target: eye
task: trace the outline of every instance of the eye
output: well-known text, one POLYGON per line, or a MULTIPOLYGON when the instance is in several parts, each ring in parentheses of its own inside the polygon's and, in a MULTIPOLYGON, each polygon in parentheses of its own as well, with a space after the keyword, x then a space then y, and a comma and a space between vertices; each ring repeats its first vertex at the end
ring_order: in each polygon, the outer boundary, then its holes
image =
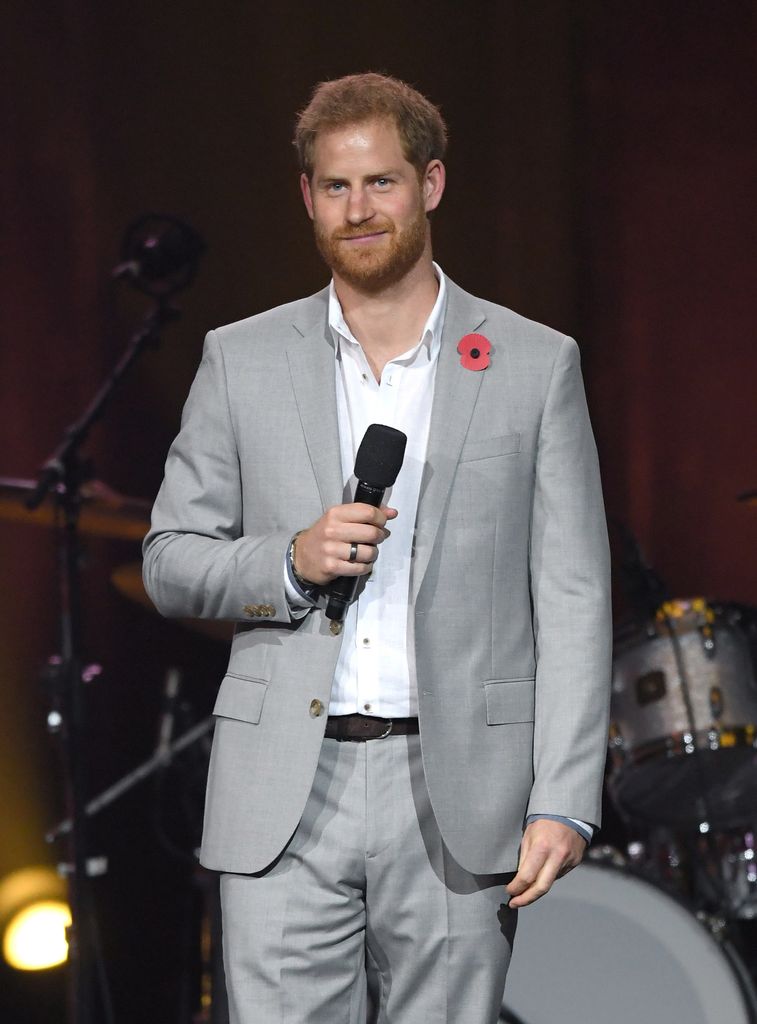
POLYGON ((327 191, 331 194, 338 194, 342 193, 345 189, 345 182, 330 182, 327 186, 327 191))
POLYGON ((391 179, 387 177, 381 177, 374 180, 377 187, 384 188, 388 187, 391 183, 391 179))

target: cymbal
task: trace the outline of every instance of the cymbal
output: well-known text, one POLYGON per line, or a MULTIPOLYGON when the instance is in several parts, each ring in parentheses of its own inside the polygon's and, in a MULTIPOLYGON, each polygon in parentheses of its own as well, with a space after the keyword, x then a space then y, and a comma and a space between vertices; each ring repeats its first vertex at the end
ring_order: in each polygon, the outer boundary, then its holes
MULTIPOLYGON (((145 499, 130 497, 120 494, 100 480, 90 480, 81 487, 82 501, 79 523, 83 533, 118 539, 142 541, 149 527, 151 502, 145 499)), ((25 501, 38 485, 36 480, 7 477, 0 477, 0 519, 50 527, 56 526, 60 520, 59 510, 52 496, 48 495, 40 506, 32 512, 26 508, 25 501)))
MULTIPOLYGON (((142 562, 125 563, 113 571, 111 575, 111 581, 117 590, 128 599, 154 612, 156 610, 144 587, 142 580, 142 562)), ((201 619, 178 619, 179 624, 195 632, 199 632, 211 638, 229 644, 233 635, 233 623, 225 620, 201 619)))
POLYGON ((752 491, 749 491, 739 494, 737 500, 740 502, 755 506, 757 506, 757 489, 752 491))

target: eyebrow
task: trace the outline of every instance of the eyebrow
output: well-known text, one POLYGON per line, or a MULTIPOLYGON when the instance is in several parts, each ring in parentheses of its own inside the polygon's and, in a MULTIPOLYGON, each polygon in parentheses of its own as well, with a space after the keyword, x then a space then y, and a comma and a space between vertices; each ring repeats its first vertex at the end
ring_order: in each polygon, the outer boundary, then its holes
MULTIPOLYGON (((377 172, 373 172, 363 176, 362 181, 369 181, 389 177, 398 177, 402 176, 402 171, 398 167, 377 172)), ((320 186, 326 184, 346 182, 349 180, 347 177, 335 175, 326 175, 316 178, 316 184, 320 186)))

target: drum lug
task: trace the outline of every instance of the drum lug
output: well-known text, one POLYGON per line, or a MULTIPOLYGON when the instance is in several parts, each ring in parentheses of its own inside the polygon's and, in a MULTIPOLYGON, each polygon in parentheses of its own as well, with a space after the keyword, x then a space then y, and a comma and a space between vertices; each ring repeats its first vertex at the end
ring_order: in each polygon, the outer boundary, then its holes
POLYGON ((717 721, 723 716, 724 704, 722 691, 719 686, 711 686, 709 693, 709 701, 711 713, 714 720, 717 721))

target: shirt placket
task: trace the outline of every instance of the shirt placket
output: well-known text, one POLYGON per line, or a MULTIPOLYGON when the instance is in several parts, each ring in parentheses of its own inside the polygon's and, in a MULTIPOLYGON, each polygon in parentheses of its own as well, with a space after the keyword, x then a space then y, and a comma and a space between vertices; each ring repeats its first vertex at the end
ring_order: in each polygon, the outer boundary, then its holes
MULTIPOLYGON (((381 716, 380 652, 385 649, 385 637, 392 637, 393 620, 398 610, 387 603, 385 594, 380 600, 375 594, 381 591, 382 558, 380 553, 374 573, 366 582, 365 587, 357 601, 355 642, 356 654, 356 682, 357 712, 381 716)), ((401 378, 404 368, 390 362, 384 369, 380 383, 370 389, 369 422, 379 422, 391 426, 396 424, 401 378)))

